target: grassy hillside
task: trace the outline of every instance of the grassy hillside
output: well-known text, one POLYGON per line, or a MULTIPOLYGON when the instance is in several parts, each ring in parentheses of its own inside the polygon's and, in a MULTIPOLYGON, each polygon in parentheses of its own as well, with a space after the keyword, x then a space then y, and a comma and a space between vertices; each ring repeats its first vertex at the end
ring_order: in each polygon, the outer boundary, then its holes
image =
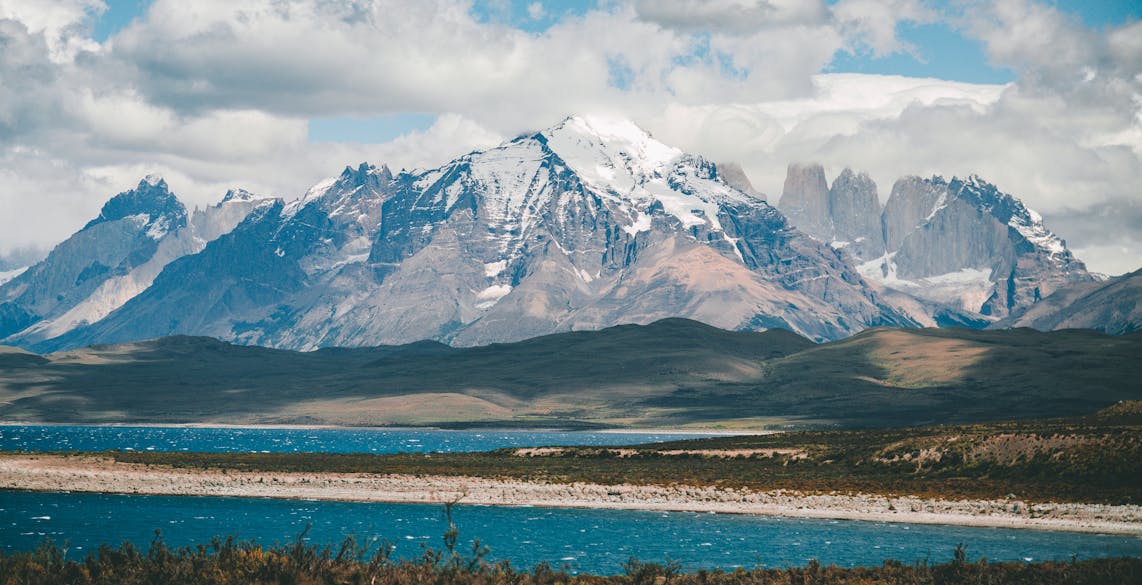
POLYGON ((756 384, 724 391, 714 399, 703 393, 676 392, 651 404, 708 410, 711 417, 725 416, 741 405, 764 399, 766 411, 837 420, 838 415, 851 425, 875 426, 994 420, 1001 418, 1043 418, 1087 413, 1120 400, 1142 399, 1142 334, 1114 337, 1087 330, 1067 330, 1046 333, 1028 329, 981 331, 957 328, 929 329, 898 329, 876 328, 841 341, 819 345, 791 355, 766 361, 756 384))
POLYGON ((292 423, 363 425, 637 426, 698 426, 728 428, 799 425, 883 426, 1065 416, 1090 412, 1118 401, 1142 397, 1142 333, 1113 337, 1090 331, 1003 331, 874 329, 842 341, 817 345, 781 329, 760 333, 724 331, 691 321, 672 319, 645 326, 626 325, 600 331, 557 334, 515 343, 456 349, 433 342, 372 348, 328 349, 305 353, 233 345, 208 338, 180 337, 88 348, 42 356, 11 350, 0 351, 0 421, 292 423))

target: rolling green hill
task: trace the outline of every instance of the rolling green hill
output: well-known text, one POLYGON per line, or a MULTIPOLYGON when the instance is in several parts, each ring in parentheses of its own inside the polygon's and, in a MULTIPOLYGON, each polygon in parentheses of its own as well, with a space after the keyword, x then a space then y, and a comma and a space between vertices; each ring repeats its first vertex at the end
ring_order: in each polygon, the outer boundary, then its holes
POLYGON ((1121 400, 1142 398, 1142 333, 1115 337, 1083 329, 1046 333, 1029 330, 1004 331, 873 329, 839 342, 817 345, 786 331, 732 332, 681 319, 669 319, 645 326, 625 325, 599 331, 556 334, 515 343, 458 349, 432 342, 370 348, 336 348, 304 353, 234 345, 208 338, 180 337, 102 346, 39 356, 13 350, 0 350, 0 421, 383 425, 610 426, 690 426, 727 429, 796 426, 881 426, 1063 416, 1088 413, 1121 400))

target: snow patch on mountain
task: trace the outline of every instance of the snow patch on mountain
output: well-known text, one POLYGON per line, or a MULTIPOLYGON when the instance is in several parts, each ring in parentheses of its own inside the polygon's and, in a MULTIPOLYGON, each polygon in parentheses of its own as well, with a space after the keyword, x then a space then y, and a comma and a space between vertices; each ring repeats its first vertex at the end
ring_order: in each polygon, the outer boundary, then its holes
POLYGON ((152 222, 148 226, 145 232, 147 236, 154 240, 160 240, 167 235, 171 228, 169 218, 163 216, 152 222))
POLYGON ((714 232, 722 229, 717 217, 719 202, 742 201, 746 196, 722 182, 699 176, 693 170, 704 162, 660 142, 629 120, 574 116, 544 134, 549 147, 574 171, 601 196, 617 203, 632 221, 624 230, 632 234, 649 229, 648 210, 656 203, 687 228, 708 224, 714 232))
POLYGON ((312 202, 323 198, 338 181, 340 177, 334 176, 322 180, 312 186, 299 198, 287 203, 283 211, 283 217, 291 217, 297 213, 300 209, 312 202))
POLYGON ((623 226, 623 230, 632 236, 636 236, 638 233, 648 231, 652 228, 652 219, 650 215, 639 210, 636 221, 631 226, 623 226))
POLYGON ((493 278, 499 275, 506 268, 507 262, 504 260, 500 260, 495 262, 485 263, 484 268, 485 276, 489 278, 493 278))
POLYGON ((273 197, 256 194, 241 188, 236 187, 227 191, 227 192, 219 203, 224 204, 232 201, 239 202, 244 202, 270 199, 273 197))
POLYGON ((965 310, 975 312, 985 303, 996 289, 991 268, 967 268, 943 274, 913 279, 899 278, 894 260, 895 253, 887 253, 880 258, 859 264, 856 269, 864 278, 892 289, 897 290, 922 299, 948 305, 965 310))
POLYGON ((1041 215, 1029 208, 1024 208, 1026 215, 1013 215, 1008 224, 1019 232, 1026 239, 1037 247, 1046 250, 1053 256, 1061 255, 1066 252, 1065 242, 1045 227, 1041 215))
POLYGON ((492 307, 513 290, 513 286, 506 284, 499 284, 490 286, 479 292, 476 296, 477 302, 476 309, 486 309, 492 307))
POLYGON ((0 271, 0 286, 7 282, 17 277, 25 272, 29 267, 20 267, 12 270, 0 271))
MULTIPOLYGON (((968 196, 975 199, 983 210, 994 213, 998 216, 1010 214, 1007 224, 1018 232, 1028 241, 1038 248, 1045 250, 1053 257, 1063 255, 1067 252, 1064 241, 1046 228, 1040 214, 1027 206, 1020 200, 1006 193, 1001 192, 993 185, 976 175, 972 175, 962 183, 957 196, 968 196)), ((953 179, 953 185, 957 180, 953 179)))
MULTIPOLYGON (((498 230, 497 237, 506 242, 512 239, 513 233, 525 233, 536 221, 536 211, 552 195, 547 174, 539 172, 546 159, 541 144, 531 140, 524 140, 503 145, 499 147, 461 159, 460 165, 465 165, 477 192, 484 201, 489 225, 498 230)), ((449 195, 448 208, 452 207, 462 191, 453 190, 449 195)), ((465 187, 457 182, 449 187, 465 187)))

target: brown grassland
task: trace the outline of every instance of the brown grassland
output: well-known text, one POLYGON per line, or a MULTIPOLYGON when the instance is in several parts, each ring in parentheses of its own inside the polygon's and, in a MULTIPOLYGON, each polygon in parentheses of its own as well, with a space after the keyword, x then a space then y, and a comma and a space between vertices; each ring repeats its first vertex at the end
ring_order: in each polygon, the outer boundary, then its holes
POLYGON ((758 490, 794 490, 804 493, 857 493, 951 499, 1001 499, 1013 496, 1037 501, 1121 504, 1142 504, 1142 402, 1125 402, 1085 418, 991 423, 882 430, 809 431, 701 439, 619 448, 593 447, 564 447, 545 449, 509 449, 477 453, 390 454, 159 453, 151 452, 111 452, 103 454, 120 462, 186 468, 272 472, 351 473, 479 477, 563 483, 709 486, 758 490))

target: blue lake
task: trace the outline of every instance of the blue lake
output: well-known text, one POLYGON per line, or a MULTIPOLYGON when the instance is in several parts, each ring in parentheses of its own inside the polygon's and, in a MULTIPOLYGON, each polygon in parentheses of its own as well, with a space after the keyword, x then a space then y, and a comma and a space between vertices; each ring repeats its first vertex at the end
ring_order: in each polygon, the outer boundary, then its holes
MULTIPOLYGON (((509 560, 519 568, 543 562, 577 571, 616 573, 632 557, 648 562, 681 561, 686 569, 803 565, 811 559, 847 566, 880 564, 884 559, 948 561, 957 543, 967 543, 969 557, 997 560, 1033 560, 1142 555, 1142 538, 1050 532, 684 513, 458 506, 454 515, 463 539, 478 538, 491 549, 489 560, 509 560)), ((445 526, 439 505, 373 504, 229 498, 139 496, 63 493, 0 492, 0 546, 9 551, 31 549, 46 537, 69 544, 69 555, 78 559, 102 543, 132 542, 145 548, 159 528, 168 544, 177 546, 207 543, 214 536, 234 535, 266 544, 290 541, 307 527, 310 542, 337 545, 349 534, 362 539, 387 539, 400 557, 418 557, 426 546, 439 547, 445 526)), ((124 450, 230 452, 394 452, 475 451, 522 446, 635 444, 695 437, 689 434, 510 431, 447 431, 439 430, 191 428, 63 425, 0 426, 0 450, 124 450)))
POLYGON ((587 445, 629 445, 710 436, 675 433, 548 431, 486 430, 474 431, 411 429, 315 429, 293 428, 204 428, 133 426, 47 425, 0 425, 0 450, 54 450, 99 451, 109 450, 215 452, 285 452, 364 453, 481 451, 512 447, 587 445))
MULTIPOLYGON (((576 571, 617 573, 632 556, 647 562, 680 561, 685 569, 804 565, 811 559, 844 566, 879 565, 884 559, 949 561, 958 542, 967 544, 969 557, 1020 561, 1142 555, 1142 538, 1053 532, 684 513, 458 506, 453 515, 464 542, 477 537, 490 548, 489 561, 510 559, 514 567, 530 567, 542 561, 576 571)), ((349 534, 362 539, 387 539, 400 557, 418 557, 427 545, 439 549, 446 526, 440 505, 374 504, 232 498, 40 493, 0 491, 0 542, 6 551, 31 549, 46 537, 69 544, 69 557, 80 558, 102 543, 130 541, 145 548, 160 528, 167 545, 207 544, 212 536, 231 534, 265 544, 290 542, 309 525, 309 542, 336 545, 349 534)))

